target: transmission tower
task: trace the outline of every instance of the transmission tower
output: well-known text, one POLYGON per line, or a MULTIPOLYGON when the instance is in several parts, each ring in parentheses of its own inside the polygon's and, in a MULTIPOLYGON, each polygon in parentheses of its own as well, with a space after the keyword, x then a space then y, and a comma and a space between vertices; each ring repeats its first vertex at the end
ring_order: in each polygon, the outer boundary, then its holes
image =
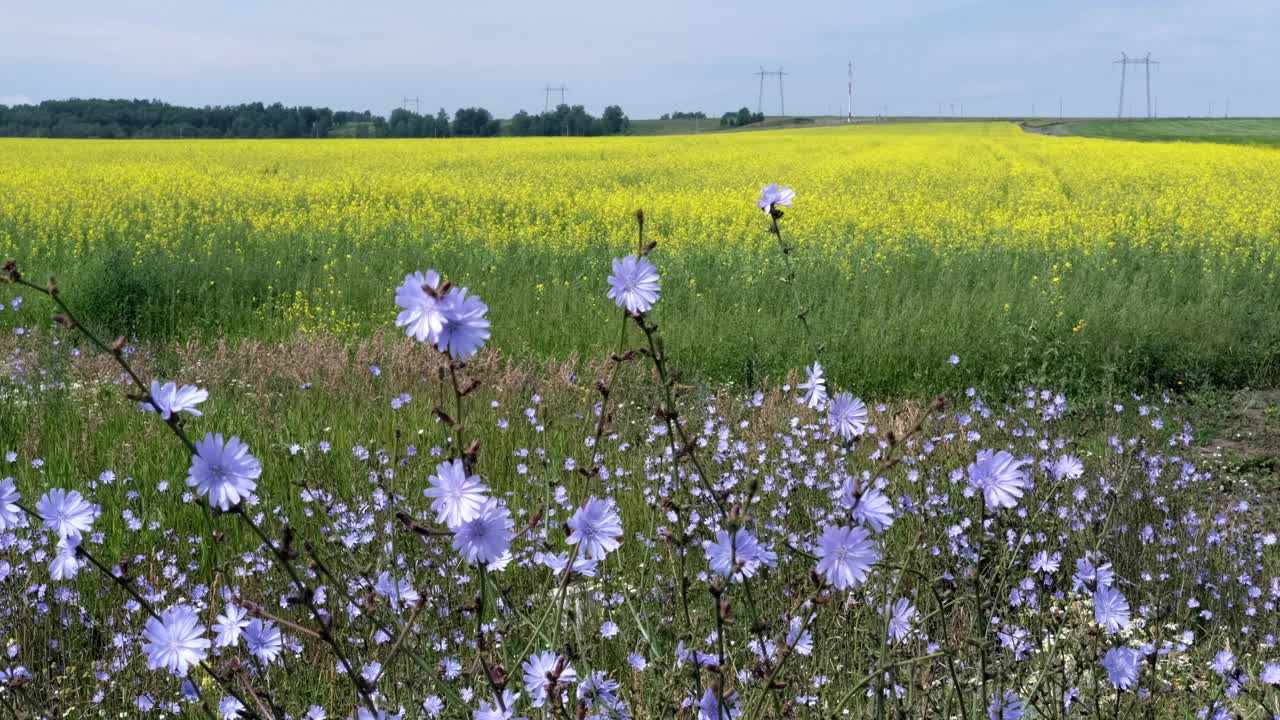
POLYGON ((414 114, 420 115, 420 97, 414 97, 412 98, 406 97, 402 99, 402 109, 407 110, 407 105, 411 102, 414 104, 415 108, 414 114))
POLYGON ((848 64, 848 86, 847 88, 848 94, 847 117, 846 122, 851 124, 853 121, 852 107, 853 93, 853 62, 850 60, 848 64))
POLYGON ((565 104, 565 94, 568 89, 562 85, 553 87, 548 84, 545 88, 544 113, 550 110, 550 97, 553 92, 559 92, 560 96, 560 105, 565 104))
POLYGON ((778 79, 778 84, 780 103, 780 115, 785 115, 785 101, 783 83, 784 76, 790 74, 783 71, 781 67, 775 71, 766 71, 762 66, 759 71, 752 74, 760 76, 759 92, 757 112, 763 115, 763 99, 765 80, 766 76, 776 76, 778 79))
POLYGON ((780 115, 785 116, 785 98, 783 92, 783 77, 788 74, 783 71, 780 66, 777 72, 780 101, 780 115))
POLYGON ((1124 101, 1127 67, 1131 65, 1143 65, 1145 70, 1146 100, 1146 118, 1153 117, 1150 77, 1151 65, 1159 65, 1158 61, 1152 60, 1150 52, 1143 58, 1129 58, 1126 53, 1122 52, 1121 59, 1114 61, 1114 64, 1119 64, 1122 71, 1120 89, 1120 98, 1117 117, 1121 119, 1124 115, 1124 101))

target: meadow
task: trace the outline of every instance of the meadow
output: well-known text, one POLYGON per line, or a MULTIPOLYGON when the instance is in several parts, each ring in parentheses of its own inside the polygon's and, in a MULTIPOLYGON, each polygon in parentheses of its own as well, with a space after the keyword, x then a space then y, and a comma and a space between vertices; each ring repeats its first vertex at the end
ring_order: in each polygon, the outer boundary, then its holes
POLYGON ((1271 146, 1280 145, 1280 118, 1169 118, 1165 119, 1096 119, 1063 121, 1043 120, 1029 122, 1054 134, 1150 141, 1202 142, 1271 146))
POLYGON ((368 338, 380 327, 394 281, 427 260, 453 269, 503 317, 521 317, 495 334, 495 350, 519 360, 600 356, 609 343, 583 330, 610 316, 596 268, 631 245, 629 214, 643 206, 649 235, 667 252, 666 300, 685 321, 667 338, 702 380, 756 384, 807 362, 788 331, 794 316, 780 258, 762 217, 742 213, 743 201, 773 179, 785 179, 801 197, 786 230, 814 324, 825 331, 834 375, 855 378, 877 394, 914 398, 971 384, 1007 386, 1035 380, 1086 394, 1112 387, 1264 386, 1277 380, 1280 337, 1276 280, 1280 201, 1271 189, 1280 175, 1280 155, 1270 149, 1130 143, 1028 135, 1007 122, 812 129, 699 136, 418 142, 196 142, 0 141, 0 255, 15 257, 32 272, 55 272, 113 332, 166 340, 277 339, 305 333, 368 338), (955 353, 968 360, 958 373, 943 372, 936 359, 955 353))
MULTIPOLYGON (((0 141, 0 257, 16 258, 0 270, 0 712, 16 719, 67 717, 548 720, 938 718, 961 720, 1275 718, 1280 711, 1280 584, 1272 470, 1222 455, 1197 401, 1276 380, 1275 276, 1280 156, 1267 149, 1040 137, 1006 124, 964 123, 590 140, 95 142, 0 141), (796 196, 759 189, 776 180, 796 196)), ((1277 428, 1269 405, 1250 429, 1277 428)))

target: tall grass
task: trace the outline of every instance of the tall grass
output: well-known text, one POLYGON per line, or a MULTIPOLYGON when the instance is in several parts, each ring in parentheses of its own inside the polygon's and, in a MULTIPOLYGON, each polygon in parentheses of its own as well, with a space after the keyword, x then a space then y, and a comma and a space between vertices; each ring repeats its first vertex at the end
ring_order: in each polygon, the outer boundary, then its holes
MULTIPOLYGON (((944 256, 923 245, 898 252, 891 261, 875 260, 875 245, 854 243, 844 252, 797 256, 797 270, 806 280, 801 292, 831 352, 830 371, 885 396, 920 396, 935 388, 1008 387, 1029 379, 1085 394, 1116 387, 1193 388, 1263 386, 1280 381, 1280 293, 1274 292, 1270 262, 1242 269, 1217 267, 1218 257, 1193 248, 1173 254, 1121 248, 1066 260, 1047 252, 995 249, 944 256), (958 370, 945 363, 951 353, 964 359, 958 370)), ((132 262, 111 250, 61 276, 84 292, 86 306, 101 325, 153 340, 211 342, 244 338, 285 339, 300 331, 360 338, 379 326, 391 297, 384 279, 416 261, 418 251, 366 253, 367 273, 326 282, 305 260, 278 265, 259 258, 218 252, 198 263, 177 266, 158 258, 132 262), (318 284, 333 300, 319 305, 275 288, 310 288, 318 284)), ((794 307, 780 262, 764 238, 759 245, 727 252, 691 249, 667 259, 665 303, 688 320, 670 329, 668 340, 703 382, 755 384, 812 360, 794 333, 794 307)), ((498 316, 495 349, 514 359, 535 362, 569 356, 600 357, 612 341, 592 331, 611 316, 600 276, 583 270, 608 267, 609 248, 588 249, 572 254, 536 246, 472 247, 459 251, 448 245, 430 254, 483 296, 498 316)), ((27 322, 11 313, 0 315, 6 329, 27 322)))

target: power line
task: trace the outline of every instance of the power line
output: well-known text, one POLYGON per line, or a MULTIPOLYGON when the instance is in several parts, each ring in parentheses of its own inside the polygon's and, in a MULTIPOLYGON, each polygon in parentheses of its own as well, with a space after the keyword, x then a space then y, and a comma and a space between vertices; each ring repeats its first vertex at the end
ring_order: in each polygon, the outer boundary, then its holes
POLYGON ((847 116, 846 123, 853 123, 852 103, 853 99, 853 63, 851 59, 848 64, 848 95, 847 116))
POLYGON ((763 116, 763 100, 765 80, 766 76, 776 76, 778 80, 778 86, 780 102, 780 115, 785 115, 785 100, 783 84, 783 77, 790 74, 786 72, 780 67, 775 71, 767 71, 761 66, 759 71, 752 74, 760 77, 757 112, 763 116))
POLYGON ((780 101, 780 115, 785 116, 785 98, 783 92, 783 77, 788 74, 783 71, 780 66, 777 72, 780 101))
POLYGON ((562 105, 564 104, 564 92, 568 91, 568 88, 563 86, 553 87, 548 85, 545 89, 547 92, 547 96, 543 102, 543 109, 544 113, 552 108, 552 92, 559 92, 561 95, 561 102, 558 103, 562 105))
POLYGON ((1117 117, 1122 119, 1124 115, 1124 101, 1127 69, 1128 65, 1143 65, 1145 70, 1146 100, 1146 118, 1153 118, 1150 76, 1151 65, 1159 65, 1158 61, 1152 60, 1149 51, 1144 58, 1130 58, 1123 51, 1119 60, 1114 61, 1114 64, 1120 64, 1122 71, 1120 89, 1120 96, 1117 117))

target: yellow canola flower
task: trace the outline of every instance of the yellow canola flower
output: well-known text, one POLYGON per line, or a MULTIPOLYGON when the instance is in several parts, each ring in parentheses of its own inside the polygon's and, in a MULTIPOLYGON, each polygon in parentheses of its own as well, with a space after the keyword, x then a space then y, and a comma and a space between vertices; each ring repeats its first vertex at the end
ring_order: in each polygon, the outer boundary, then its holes
MULTIPOLYGON (((784 222, 787 239, 850 274, 891 272, 897 259, 926 247, 945 266, 968 253, 1030 249, 1061 260, 1046 276, 1055 284, 1083 256, 1134 249, 1150 254, 1173 254, 1193 249, 1208 269, 1229 274, 1274 264, 1280 227, 1280 152, 1269 148, 1180 143, 1142 143, 1026 134, 1010 123, 923 123, 659 137, 368 140, 124 141, 0 139, 0 257, 18 256, 30 266, 55 270, 88 259, 162 267, 193 265, 264 276, 259 289, 287 269, 307 279, 278 310, 316 328, 351 322, 340 306, 345 278, 387 272, 368 261, 379 250, 424 259, 479 249, 495 255, 529 246, 572 254, 605 247, 618 254, 634 248, 633 210, 646 210, 646 239, 657 240, 665 258, 696 250, 760 252, 768 243, 763 216, 752 204, 761 187, 773 181, 791 186, 798 195, 784 222), (841 252, 855 243, 868 249, 855 257, 841 252)), ((392 288, 399 277, 378 277, 392 288)))

